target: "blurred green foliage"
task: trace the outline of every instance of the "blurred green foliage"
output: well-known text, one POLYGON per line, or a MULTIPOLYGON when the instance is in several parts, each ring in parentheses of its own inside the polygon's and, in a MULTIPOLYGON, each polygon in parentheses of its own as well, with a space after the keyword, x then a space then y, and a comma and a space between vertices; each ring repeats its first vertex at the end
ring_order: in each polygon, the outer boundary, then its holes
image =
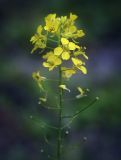
MULTIPOLYGON (((81 158, 85 160, 91 159, 100 160, 120 160, 121 136, 121 131, 120 127, 121 123, 121 97, 121 87, 120 82, 121 78, 120 73, 120 57, 121 23, 121 18, 120 1, 98 0, 85 1, 63 0, 59 1, 53 0, 36 1, 12 0, 11 2, 8 0, 0 0, 0 16, 1 20, 0 39, 0 118, 0 160, 17 160, 21 159, 26 160, 32 160, 47 159, 47 155, 53 150, 48 146, 44 140, 43 135, 47 134, 47 136, 52 143, 55 143, 54 135, 50 129, 41 126, 41 120, 46 120, 47 123, 54 123, 56 126, 56 121, 54 118, 56 114, 48 111, 38 104, 38 99, 40 92, 31 77, 32 72, 40 68, 41 58, 38 54, 29 55, 32 47, 28 41, 35 31, 37 26, 42 22, 43 17, 50 13, 56 13, 60 15, 65 15, 71 12, 76 14, 79 16, 78 25, 82 27, 87 34, 82 43, 86 44, 90 59, 88 63, 88 68, 89 72, 88 76, 77 78, 76 77, 68 84, 73 86, 72 87, 70 95, 64 95, 68 98, 72 97, 76 94, 75 85, 80 85, 90 89, 89 96, 79 100, 65 103, 66 111, 65 109, 66 114, 71 114, 87 104, 98 95, 101 99, 86 111, 80 114, 80 116, 72 125, 72 129, 68 128, 66 129, 70 131, 68 135, 64 134, 67 153, 65 155, 66 159, 79 159, 81 158), (70 145, 78 142, 80 143, 79 147, 75 150, 74 149, 70 150, 70 145), (87 137, 87 142, 83 141, 83 137, 87 137), (41 149, 45 149, 42 154, 41 149)), ((54 86, 52 83, 47 85, 51 93, 51 98, 49 99, 53 102, 52 96, 55 96, 56 91, 54 86)), ((56 78, 57 75, 53 75, 49 74, 50 78, 56 78)), ((42 70, 44 75, 48 74, 47 70, 42 70)))

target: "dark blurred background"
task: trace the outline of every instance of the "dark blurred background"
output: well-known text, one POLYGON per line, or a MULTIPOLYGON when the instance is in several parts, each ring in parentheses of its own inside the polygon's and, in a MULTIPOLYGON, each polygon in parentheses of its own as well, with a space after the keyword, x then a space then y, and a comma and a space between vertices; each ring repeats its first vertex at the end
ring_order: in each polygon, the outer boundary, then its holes
MULTIPOLYGON (((89 57, 88 66, 88 75, 72 79, 72 90, 70 97, 76 95, 75 87, 77 84, 86 87, 90 89, 89 97, 82 100, 77 100, 77 102, 67 103, 67 114, 73 110, 79 109, 81 104, 87 104, 98 95, 100 99, 95 105, 84 112, 80 116, 71 126, 72 128, 65 129, 64 137, 66 138, 65 146, 65 160, 69 159, 84 160, 120 160, 121 158, 121 84, 120 86, 121 78, 121 58, 121 2, 118 0, 69 0, 17 0, 0 0, 0 160, 45 160, 50 159, 53 151, 51 145, 49 148, 46 140, 45 134, 51 135, 50 138, 53 144, 55 140, 51 139, 53 133, 44 126, 42 129, 40 120, 49 117, 51 120, 54 114, 50 113, 37 104, 40 93, 35 83, 31 77, 31 73, 40 68, 41 59, 39 55, 35 54, 30 54, 32 47, 29 41, 31 36, 35 33, 37 26, 42 23, 44 17, 50 13, 56 13, 59 15, 69 15, 70 12, 77 14, 79 18, 76 24, 86 31, 86 35, 83 39, 83 42, 87 48, 87 53, 89 57), (78 142, 79 146, 75 149, 74 145, 78 142)), ((53 85, 49 84, 48 88, 53 91, 53 85)))

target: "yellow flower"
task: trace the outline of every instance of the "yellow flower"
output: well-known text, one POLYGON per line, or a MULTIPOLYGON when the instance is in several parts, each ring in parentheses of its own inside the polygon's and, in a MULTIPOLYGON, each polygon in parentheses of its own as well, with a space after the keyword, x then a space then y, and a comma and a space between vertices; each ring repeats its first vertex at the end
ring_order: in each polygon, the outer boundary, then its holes
POLYGON ((61 32, 62 36, 63 37, 67 38, 71 38, 75 39, 83 37, 85 34, 83 30, 78 30, 76 26, 75 25, 75 21, 78 17, 78 16, 71 13, 70 12, 70 17, 67 19, 66 20, 64 23, 63 27, 62 28, 62 34, 61 32))
POLYGON ((81 87, 77 87, 77 88, 80 93, 80 95, 84 95, 84 91, 81 87))
POLYGON ((44 103, 48 100, 47 99, 46 97, 40 97, 39 100, 38 104, 39 103, 40 105, 43 101, 44 103))
POLYGON ((76 72, 73 68, 69 68, 63 67, 61 68, 62 72, 62 76, 63 78, 67 78, 67 79, 71 77, 72 75, 76 73, 76 72))
POLYGON ((38 86, 43 90, 42 82, 47 79, 46 78, 46 77, 41 76, 39 71, 35 72, 33 72, 32 75, 33 79, 37 82, 38 86))
POLYGON ((63 37, 68 38, 73 38, 73 33, 74 35, 77 31, 77 29, 75 25, 74 25, 76 18, 77 20, 77 15, 75 15, 71 13, 70 12, 70 17, 67 19, 66 20, 63 25, 62 28, 62 33, 61 33, 63 37))
POLYGON ((87 70, 85 66, 81 66, 77 68, 81 70, 83 74, 87 74, 87 70))
MULTIPOLYGON (((69 40, 65 38, 61 38, 61 40, 62 46, 58 47, 57 46, 54 50, 54 55, 59 56, 64 60, 69 60, 70 58, 70 51, 68 51, 74 49, 72 48, 73 46, 72 45, 74 44, 70 44, 73 42, 69 42, 69 40), (68 48, 71 47, 70 49, 68 48)), ((76 46, 74 43, 75 47, 76 47, 76 46)))
POLYGON ((86 59, 88 60, 88 57, 85 52, 81 47, 79 50, 74 52, 74 56, 78 56, 81 55, 86 59))
POLYGON ((68 28, 68 29, 70 33, 73 33, 77 31, 77 29, 75 25, 73 25, 68 28))
POLYGON ((66 21, 67 19, 67 16, 61 16, 60 20, 63 25, 66 21))
POLYGON ((33 37, 32 35, 32 39, 31 37, 30 41, 33 45, 34 43, 34 47, 31 52, 32 53, 39 48, 42 49, 46 47, 46 43, 47 39, 46 35, 44 35, 42 34, 43 28, 41 25, 39 27, 38 25, 37 32, 33 37))
POLYGON ((38 82, 40 82, 46 80, 46 77, 41 76, 39 71, 35 72, 33 72, 32 75, 33 79, 37 81, 38 82))
POLYGON ((81 49, 80 48, 80 47, 74 43, 69 41, 67 38, 61 38, 61 42, 64 47, 69 50, 81 49))
POLYGON ((47 61, 48 62, 43 62, 43 66, 49 68, 49 71, 53 70, 54 68, 58 66, 62 63, 61 59, 56 56, 53 54, 52 54, 48 56, 47 61))
POLYGON ((64 89, 62 90, 67 90, 69 93, 70 91, 71 90, 67 88, 66 85, 62 84, 58 86, 60 87, 58 88, 64 89))
POLYGON ((36 34, 33 36, 32 37, 30 40, 32 43, 32 44, 36 42, 39 38, 39 35, 41 38, 42 34, 42 31, 43 29, 41 25, 39 26, 38 26, 37 30, 37 34, 36 34))
POLYGON ((75 21, 78 17, 77 15, 70 13, 70 19, 71 21, 75 21))
POLYGON ((83 48, 78 45, 78 41, 75 39, 80 38, 85 35, 84 31, 82 29, 78 29, 75 24, 75 22, 78 17, 77 15, 70 13, 69 17, 67 16, 63 16, 59 17, 55 14, 50 14, 45 17, 45 22, 44 27, 40 25, 37 29, 36 32, 36 34, 32 37, 30 41, 34 46, 32 53, 37 49, 43 49, 43 50, 47 48, 48 52, 42 56, 45 61, 43 62, 43 66, 49 69, 49 71, 50 71, 59 66, 60 64, 62 68, 63 67, 62 75, 66 78, 70 78, 72 75, 76 73, 77 69, 81 70, 83 74, 86 74, 87 72, 87 68, 86 70, 85 64, 80 58, 79 60, 79 56, 83 56, 82 58, 88 59, 88 58, 83 48), (67 63, 63 62, 71 59, 72 61, 72 67, 68 68, 67 68, 63 65, 67 63), (52 48, 50 41, 56 44, 52 45, 56 47, 51 50, 48 49, 51 48, 52 48), (49 44, 48 42, 49 40, 49 44))
POLYGON ((49 32, 54 33, 58 31, 60 23, 60 18, 56 18, 56 14, 50 14, 45 18, 45 22, 46 24, 44 28, 44 29, 49 32))
POLYGON ((85 34, 83 30, 77 30, 77 31, 74 35, 73 33, 73 38, 75 38, 75 39, 83 37, 85 34))
POLYGON ((43 59, 48 59, 49 56, 53 55, 53 52, 51 51, 49 52, 44 55, 43 54, 43 59))
POLYGON ((83 97, 85 92, 84 91, 81 87, 77 87, 78 92, 79 90, 79 95, 76 96, 77 99, 78 97, 78 99, 83 97))
POLYGON ((65 28, 62 33, 62 37, 75 39, 83 37, 85 34, 83 30, 76 30, 78 29, 74 26, 68 26, 68 28, 65 28))
POLYGON ((69 40, 65 38, 61 38, 61 40, 62 46, 56 47, 54 50, 54 55, 58 56, 59 57, 63 59, 61 60, 69 60, 71 55, 71 52, 69 51, 73 51, 77 49, 80 49, 80 47, 74 43, 73 42, 69 42, 69 40))
POLYGON ((83 74, 87 74, 87 70, 86 67, 82 66, 84 65, 84 61, 83 63, 80 59, 76 58, 72 58, 72 61, 76 68, 77 68, 82 71, 83 74))

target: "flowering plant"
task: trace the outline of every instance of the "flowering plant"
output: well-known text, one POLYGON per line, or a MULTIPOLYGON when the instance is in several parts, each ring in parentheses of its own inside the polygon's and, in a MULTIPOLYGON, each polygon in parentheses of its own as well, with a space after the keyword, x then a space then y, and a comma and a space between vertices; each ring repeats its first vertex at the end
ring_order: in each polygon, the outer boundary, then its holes
MULTIPOLYGON (((63 125, 63 102, 64 104, 63 96, 63 92, 65 91, 69 91, 70 93, 70 90, 66 85, 64 81, 69 79, 79 71, 82 74, 87 74, 87 70, 85 60, 88 60, 88 57, 85 52, 86 47, 83 47, 79 45, 79 39, 83 37, 85 34, 83 30, 76 27, 75 22, 77 18, 77 15, 70 13, 70 17, 64 16, 59 17, 55 14, 49 14, 46 18, 45 16, 45 21, 44 26, 40 25, 37 28, 36 35, 32 36, 31 40, 30 40, 34 47, 33 48, 31 52, 32 53, 36 51, 37 50, 41 50, 43 60, 43 67, 47 68, 49 71, 53 71, 54 69, 58 68, 59 77, 58 80, 58 104, 56 108, 58 112, 58 126, 54 128, 56 129, 58 134, 57 137, 57 155, 56 159, 61 160, 62 146, 62 132, 63 130, 68 124, 63 125), (49 46, 50 42, 54 43, 55 47, 49 46)), ((32 74, 32 75, 34 79, 37 83, 41 91, 47 93, 44 87, 44 82, 48 80, 49 79, 41 75, 39 71, 37 71, 32 74)), ((76 98, 80 98, 86 95, 87 90, 82 89, 79 85, 77 89, 79 93, 76 97, 76 98)), ((82 109, 72 116, 68 117, 69 118, 70 118, 69 124, 81 113, 82 109)), ((47 101, 47 94, 45 94, 45 96, 39 98, 39 103, 46 103, 47 101)), ((88 105, 85 109, 95 102, 95 100, 88 105)))

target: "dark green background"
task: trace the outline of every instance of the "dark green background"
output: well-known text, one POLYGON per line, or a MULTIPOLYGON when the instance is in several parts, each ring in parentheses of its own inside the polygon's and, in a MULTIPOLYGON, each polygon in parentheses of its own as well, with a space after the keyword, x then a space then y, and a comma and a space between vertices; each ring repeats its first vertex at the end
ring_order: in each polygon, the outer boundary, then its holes
MULTIPOLYGON (((64 159, 89 160, 121 160, 121 87, 120 83, 121 77, 121 28, 121 2, 117 0, 116 1, 110 0, 50 0, 0 0, 0 80, 0 160, 38 160, 42 159, 48 160, 47 155, 51 155, 53 149, 46 144, 43 139, 43 135, 47 133, 52 144, 57 139, 53 139, 54 133, 46 128, 42 129, 40 122, 41 119, 45 119, 55 124, 56 119, 52 118, 55 114, 44 109, 37 103, 40 93, 30 74, 40 68, 41 59, 39 55, 35 54, 31 56, 30 52, 32 47, 29 41, 31 36, 34 34, 37 26, 42 23, 44 17, 50 13, 56 13, 59 15, 69 15, 70 12, 77 14, 79 17, 77 25, 82 27, 86 33, 86 35, 82 42, 87 48, 87 53, 89 57, 88 66, 88 75, 84 76, 79 75, 72 79, 72 91, 67 97, 73 97, 76 93, 75 86, 80 85, 90 89, 89 97, 73 102, 65 104, 67 114, 87 104, 98 95, 100 99, 93 107, 82 113, 78 119, 72 124, 71 129, 67 128, 69 134, 62 133, 66 140, 65 145, 65 151, 67 152, 64 159), (71 149, 71 145, 80 142, 78 149, 71 149)), ((49 90, 55 92, 53 83, 48 85, 49 90)), ((43 70, 43 72, 46 76, 47 71, 43 70)), ((51 78, 55 78, 55 75, 50 75, 51 78)), ((50 95, 52 100, 54 93, 50 95)))

